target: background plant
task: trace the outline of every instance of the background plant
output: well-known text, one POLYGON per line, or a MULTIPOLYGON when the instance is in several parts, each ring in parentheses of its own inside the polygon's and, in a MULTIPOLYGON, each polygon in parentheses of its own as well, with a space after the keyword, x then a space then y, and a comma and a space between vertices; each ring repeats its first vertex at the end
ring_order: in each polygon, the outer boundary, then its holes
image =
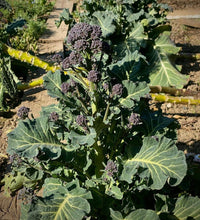
POLYGON ((49 12, 53 10, 54 3, 50 2, 46 0, 39 0, 35 1, 27 0, 26 1, 18 0, 16 1, 8 0, 7 3, 10 7, 5 7, 0 10, 2 18, 1 27, 1 31, 7 36, 1 35, 1 40, 5 39, 7 40, 3 42, 9 42, 10 46, 11 46, 17 49, 26 50, 36 52, 37 50, 37 41, 38 39, 44 31, 46 26, 45 23, 49 12), (16 26, 14 31, 12 27, 14 22, 19 19, 23 19, 23 23, 19 26, 16 26), (9 30, 12 29, 12 31, 9 30))
MULTIPOLYGON (((200 201, 198 197, 189 196, 181 182, 186 175, 187 169, 186 160, 183 152, 179 151, 174 143, 176 138, 172 120, 163 116, 161 112, 152 112, 149 107, 149 88, 146 82, 130 80, 129 75, 116 76, 110 69, 115 61, 110 45, 102 36, 102 32, 99 26, 82 23, 77 23, 71 29, 67 37, 68 55, 61 63, 62 68, 54 73, 48 72, 44 79, 44 84, 50 95, 58 100, 60 104, 44 107, 40 118, 21 120, 18 125, 9 135, 8 144, 8 152, 11 156, 13 172, 5 177, 6 189, 12 193, 21 188, 26 187, 22 192, 29 195, 28 204, 22 206, 22 219, 81 219, 85 218, 98 219, 144 219, 142 218, 163 219, 173 217, 186 219, 189 215, 195 219, 199 214, 198 208, 200 201), (32 196, 33 191, 37 192, 42 186, 44 190, 42 196, 32 196)), ((27 117, 29 110, 24 108, 18 111, 21 118, 27 117)), ((125 61, 120 66, 126 66, 125 61)))
MULTIPOLYGON (((46 17, 49 11, 53 9, 53 3, 49 2, 45 0, 39 1, 9 1, 7 2, 3 0, 0 5, 0 41, 9 45, 16 49, 26 50, 34 52, 37 52, 37 41, 45 29, 46 17)), ((28 65, 23 63, 18 60, 12 58, 2 50, 3 45, 1 43, 0 50, 0 89, 0 111, 7 111, 19 102, 22 93, 18 90, 17 85, 19 81, 15 73, 16 69, 21 70, 20 75, 24 77, 26 73, 26 69, 28 65)))

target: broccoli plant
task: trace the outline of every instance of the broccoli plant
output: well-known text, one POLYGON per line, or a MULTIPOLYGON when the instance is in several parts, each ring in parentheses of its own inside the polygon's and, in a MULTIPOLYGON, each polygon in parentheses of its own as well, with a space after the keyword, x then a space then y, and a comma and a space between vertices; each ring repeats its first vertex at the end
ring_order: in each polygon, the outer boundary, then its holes
MULTIPOLYGON (((112 63, 112 50, 109 43, 103 40, 101 27, 83 22, 75 24, 69 31, 67 41, 69 51, 68 55, 61 64, 61 69, 54 72, 49 71, 44 77, 44 83, 49 95, 57 99, 60 103, 44 107, 39 118, 20 120, 18 127, 8 134, 8 147, 7 151, 12 158, 12 172, 7 179, 12 183, 11 194, 20 189, 26 194, 20 215, 22 219, 65 219, 69 220, 88 219, 162 219, 177 218, 184 219, 188 217, 198 218, 200 201, 197 197, 188 196, 180 185, 186 175, 187 167, 186 160, 183 152, 178 150, 175 144, 176 137, 173 128, 173 120, 163 116, 161 112, 151 112, 149 104, 149 87, 145 81, 134 81, 129 78, 117 77, 109 68, 112 63), (40 197, 37 193, 42 188, 44 194, 40 197), (27 192, 31 192, 28 197, 27 192)), ((28 116, 29 109, 20 109, 19 115, 22 119, 28 116)), ((120 65, 126 67, 126 61, 120 65)))
MULTIPOLYGON (((83 10, 70 15, 66 9, 61 15, 60 21, 56 23, 58 24, 64 20, 66 24, 74 24, 75 20, 77 20, 91 24, 99 25, 102 30, 102 35, 105 41, 109 42, 114 54, 112 58, 113 62, 108 68, 115 76, 124 79, 128 75, 131 80, 147 81, 149 85, 154 86, 158 85, 170 87, 181 88, 187 83, 188 76, 182 75, 177 68, 173 61, 172 56, 178 53, 180 49, 173 44, 170 39, 170 34, 171 28, 167 21, 166 17, 167 13, 170 9, 166 4, 158 4, 157 0, 147 0, 149 1, 133 0, 120 1, 116 0, 108 1, 103 0, 99 1, 91 0, 84 0, 81 6, 83 10)), ((65 45, 67 48, 67 40, 65 45)))

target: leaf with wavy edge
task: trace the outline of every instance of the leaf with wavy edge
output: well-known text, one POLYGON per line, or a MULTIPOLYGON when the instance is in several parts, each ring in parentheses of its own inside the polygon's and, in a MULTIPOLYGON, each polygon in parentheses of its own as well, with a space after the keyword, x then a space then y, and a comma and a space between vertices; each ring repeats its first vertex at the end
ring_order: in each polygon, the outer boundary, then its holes
POLYGON ((87 144, 87 146, 92 146, 94 144, 96 136, 96 132, 94 128, 90 128, 89 130, 90 132, 88 134, 84 135, 79 134, 76 132, 72 130, 71 131, 69 135, 69 138, 71 141, 72 146, 77 147, 79 147, 81 145, 87 144))
POLYGON ((97 18, 98 24, 101 28, 102 32, 102 36, 105 38, 109 36, 115 32, 116 26, 114 24, 114 20, 115 16, 113 12, 111 11, 97 11, 93 13, 93 16, 97 18))
POLYGON ((65 101, 66 106, 71 107, 75 107, 77 103, 78 105, 79 103, 75 101, 72 97, 68 96, 67 95, 62 93, 60 85, 67 80, 67 76, 61 73, 60 70, 56 70, 54 73, 50 71, 43 77, 44 81, 44 86, 47 90, 49 95, 54 98, 58 98, 65 101))
POLYGON ((149 66, 145 70, 149 72, 150 80, 150 85, 159 85, 168 87, 169 86, 173 86, 181 89, 187 82, 188 76, 181 74, 172 64, 169 58, 170 53, 171 54, 175 54, 177 53, 179 49, 178 49, 170 42, 169 38, 168 33, 164 32, 155 42, 155 46, 151 50, 149 54, 146 55, 149 57, 149 66))
POLYGON ((53 195, 51 194, 55 194, 58 190, 59 186, 63 185, 62 184, 62 181, 60 179, 56 178, 46 178, 45 180, 43 193, 43 197, 47 197, 53 195))
POLYGON ((124 161, 124 167, 122 172, 121 179, 130 183, 132 182, 132 178, 136 173, 142 178, 146 177, 152 179, 152 183, 149 187, 152 189, 161 189, 167 181, 171 185, 175 186, 179 184, 182 180, 186 174, 187 168, 184 152, 178 150, 174 142, 170 139, 163 137, 158 141, 153 138, 149 137, 144 139, 143 144, 139 152, 132 158, 124 161), (137 173, 137 168, 141 167, 145 169, 142 173, 137 173))
POLYGON ((145 39, 144 30, 144 29, 141 23, 136 23, 125 40, 121 41, 120 41, 116 44, 114 49, 115 51, 115 55, 114 59, 118 62, 114 62, 116 63, 110 65, 109 68, 112 73, 112 74, 116 75, 121 79, 129 79, 129 78, 132 74, 135 68, 136 63, 140 61, 141 59, 145 60, 145 56, 144 56, 139 52, 140 48, 140 46, 144 44, 145 42, 144 37, 145 39))
POLYGON ((46 117, 42 117, 32 120, 28 120, 20 121, 18 125, 13 131, 8 134, 8 147, 7 152, 11 155, 15 154, 15 153, 22 157, 28 158, 32 158, 38 155, 39 151, 39 149, 43 150, 51 159, 55 159, 59 157, 61 153, 62 148, 66 150, 68 148, 67 147, 59 142, 55 135, 53 135, 50 129, 48 122, 49 119, 46 117))
POLYGON ((179 198, 178 199, 176 203, 175 208, 173 212, 176 217, 180 220, 185 220, 189 218, 187 217, 191 217, 196 220, 200 220, 200 199, 197 197, 186 197, 183 196, 179 198))
POLYGON ((35 205, 33 202, 29 210, 29 216, 28 214, 29 219, 39 220, 66 220, 64 219, 71 220, 81 220, 86 214, 90 212, 90 205, 87 199, 92 199, 92 194, 85 189, 80 187, 77 182, 68 183, 64 186, 57 181, 52 178, 45 182, 44 187, 46 191, 45 195, 51 195, 44 198, 37 197, 37 202, 35 205), (50 189, 50 192, 47 191, 50 189))
POLYGON ((130 213, 129 215, 124 218, 123 218, 122 214, 118 211, 115 211, 110 208, 110 211, 112 220, 148 220, 150 219, 155 220, 159 220, 159 218, 155 211, 151 210, 143 209, 139 209, 130 213))
MULTIPOLYGON (((115 50, 117 53, 117 59, 120 60, 126 55, 124 54, 133 53, 137 50, 139 51, 140 50, 140 46, 146 41, 144 40, 146 36, 144 33, 144 29, 142 24, 138 22, 136 23, 135 23, 134 27, 130 30, 129 35, 126 36, 126 39, 119 41, 118 42, 115 46, 115 50)), ((136 60, 131 60, 134 61, 136 60)), ((129 61, 131 61, 130 59, 129 61)))
POLYGON ((122 81, 124 88, 126 88, 127 92, 127 96, 125 98, 121 98, 119 101, 122 106, 130 108, 134 106, 134 101, 139 101, 141 97, 143 97, 148 94, 150 90, 146 83, 144 82, 135 83, 131 81, 127 80, 123 80, 125 81, 122 81))

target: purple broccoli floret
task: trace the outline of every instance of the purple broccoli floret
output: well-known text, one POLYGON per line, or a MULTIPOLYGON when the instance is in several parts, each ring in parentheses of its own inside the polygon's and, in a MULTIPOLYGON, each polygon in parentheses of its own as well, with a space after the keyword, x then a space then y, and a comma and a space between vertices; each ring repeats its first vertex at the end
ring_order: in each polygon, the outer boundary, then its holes
POLYGON ((77 51, 79 52, 83 51, 88 50, 89 47, 90 49, 90 44, 87 40, 81 39, 79 40, 77 40, 74 44, 73 48, 77 51))
POLYGON ((77 84, 72 78, 69 83, 71 88, 77 87, 76 86, 77 84))
POLYGON ((89 72, 87 78, 90 82, 94 82, 95 83, 99 81, 99 75, 100 75, 98 71, 92 70, 90 71, 89 72))
POLYGON ((91 34, 91 38, 93 39, 97 39, 101 37, 102 36, 102 32, 100 26, 94 25, 92 27, 93 30, 91 34))
POLYGON ((57 54, 59 53, 55 54, 52 58, 53 61, 59 63, 63 60, 63 57, 59 54, 57 54))
POLYGON ((82 115, 78 115, 76 119, 76 122, 79 126, 86 127, 87 121, 86 117, 82 115))
POLYGON ((91 49, 94 53, 98 53, 98 52, 102 51, 102 41, 99 39, 94 39, 96 40, 92 40, 91 45, 91 49))
POLYGON ((30 112, 30 108, 28 108, 24 106, 20 108, 19 109, 17 113, 18 117, 22 119, 24 119, 28 117, 28 113, 30 112))
POLYGON ((71 66, 69 57, 67 57, 63 60, 62 64, 62 68, 65 69, 69 69, 71 66))
POLYGON ((102 51, 103 46, 103 42, 100 39, 102 32, 100 27, 96 25, 92 25, 85 23, 78 23, 74 25, 69 32, 67 40, 68 45, 69 44, 71 44, 72 48, 78 52, 84 52, 90 50, 93 52, 91 53, 96 53, 102 51))
POLYGON ((109 84, 108 83, 104 83, 103 86, 103 88, 106 92, 109 88, 109 84))
POLYGON ((112 87, 112 95, 117 95, 121 96, 122 94, 123 88, 122 84, 118 84, 120 83, 116 84, 112 87))
POLYGON ((65 82, 63 83, 62 83, 60 87, 62 92, 65 94, 70 91, 70 84, 65 82))
POLYGON ((67 40, 67 44, 68 43, 72 45, 78 40, 85 39, 85 40, 90 38, 90 36, 93 31, 93 30, 92 26, 86 23, 78 23, 74 25, 71 29, 68 34, 67 40))
POLYGON ((78 53, 74 51, 72 51, 69 56, 69 61, 71 65, 75 65, 78 64, 82 65, 83 58, 80 53, 78 53))
POLYGON ((108 176, 113 177, 114 174, 118 172, 117 166, 112 160, 108 160, 110 161, 107 161, 107 166, 106 164, 105 171, 106 171, 108 176))
POLYGON ((50 120, 55 122, 58 121, 59 117, 58 113, 56 112, 52 112, 50 115, 49 120, 50 118, 50 120))
POLYGON ((139 114, 135 113, 131 113, 130 117, 128 119, 129 123, 128 127, 131 128, 132 128, 132 126, 138 125, 142 122, 141 121, 139 114))
POLYGON ((69 56, 64 59, 62 63, 62 68, 64 69, 68 69, 72 67, 72 65, 78 65, 76 64, 82 65, 83 58, 81 54, 75 51, 72 51, 69 56))

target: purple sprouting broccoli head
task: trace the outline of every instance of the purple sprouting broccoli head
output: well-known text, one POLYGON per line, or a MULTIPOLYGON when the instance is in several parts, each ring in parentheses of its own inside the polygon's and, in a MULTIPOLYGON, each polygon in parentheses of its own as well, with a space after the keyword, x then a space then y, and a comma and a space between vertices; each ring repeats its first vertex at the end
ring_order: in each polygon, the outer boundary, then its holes
POLYGON ((59 114, 56 112, 52 112, 50 115, 49 119, 51 120, 49 121, 54 121, 55 122, 59 120, 59 114))
POLYGON ((94 82, 95 83, 99 81, 100 77, 100 75, 98 71, 92 70, 88 72, 88 74, 87 78, 90 82, 94 82))
POLYGON ((75 40, 74 46, 73 46, 76 51, 79 52, 87 50, 90 48, 90 44, 87 40, 83 39, 81 39, 76 41, 75 40))
POLYGON ((60 87, 63 94, 64 93, 65 94, 69 92, 73 92, 75 89, 77 85, 77 83, 72 79, 70 79, 69 82, 63 82, 60 87))
POLYGON ((74 25, 69 32, 67 39, 67 43, 72 45, 73 49, 78 52, 82 52, 90 50, 91 51, 94 53, 101 52, 99 51, 103 51, 103 47, 105 50, 105 45, 101 40, 102 32, 100 27, 96 25, 92 25, 85 23, 78 23, 74 25))
POLYGON ((72 66, 71 65, 69 57, 66 57, 62 62, 62 68, 64 69, 68 69, 72 66))
POLYGON ((101 51, 102 51, 103 47, 103 44, 101 40, 99 39, 94 39, 96 40, 92 40, 90 49, 95 53, 97 53, 101 51))
POLYGON ((130 117, 128 119, 129 123, 128 127, 131 128, 133 127, 131 126, 135 126, 141 124, 141 119, 139 114, 135 113, 131 113, 130 117))
POLYGON ((80 53, 76 51, 72 51, 69 56, 64 59, 62 63, 62 68, 64 69, 68 69, 72 67, 74 65, 78 65, 76 64, 82 65, 83 58, 81 54, 80 53))
POLYGON ((87 123, 87 121, 86 117, 82 115, 78 115, 76 119, 76 123, 80 126, 82 127, 86 127, 87 123))
POLYGON ((107 164, 105 167, 105 171, 106 171, 108 176, 113 177, 115 173, 119 172, 118 171, 117 165, 111 160, 109 160, 108 159, 107 164))
POLYGON ((67 40, 67 44, 68 43, 72 45, 74 45, 74 43, 78 40, 86 40, 90 38, 92 31, 93 33, 93 29, 92 25, 90 25, 86 23, 78 23, 74 25, 70 30, 68 34, 67 40))
POLYGON ((17 113, 17 114, 20 119, 24 119, 28 117, 28 113, 30 112, 30 108, 28 108, 24 106, 20 108, 19 109, 17 113))
POLYGON ((70 84, 66 82, 62 83, 60 87, 62 92, 65 94, 70 91, 70 84))
POLYGON ((58 53, 57 53, 53 55, 52 60, 55 62, 60 63, 63 59, 62 55, 58 53))
POLYGON ((112 95, 116 95, 121 96, 123 91, 123 87, 122 84, 118 83, 119 84, 115 84, 112 88, 112 95))
POLYGON ((95 39, 97 39, 101 37, 102 36, 102 32, 100 26, 96 25, 93 25, 92 28, 91 38, 94 40, 95 39))

